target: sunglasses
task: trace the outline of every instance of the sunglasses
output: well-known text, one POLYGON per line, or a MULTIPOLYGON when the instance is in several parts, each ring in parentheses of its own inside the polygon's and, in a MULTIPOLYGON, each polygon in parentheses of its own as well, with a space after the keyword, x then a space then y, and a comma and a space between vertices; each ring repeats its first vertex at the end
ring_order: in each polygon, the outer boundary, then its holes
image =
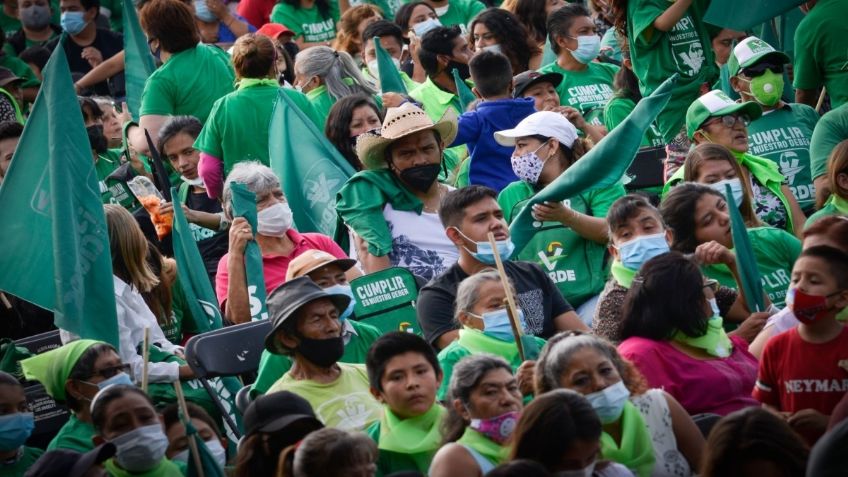
POLYGON ((733 128, 740 121, 746 128, 750 123, 750 118, 746 115, 742 115, 731 114, 712 119, 704 123, 704 126, 720 123, 728 128, 733 128))
POLYGON ((704 282, 702 289, 703 288, 708 288, 714 293, 716 293, 719 287, 719 283, 717 280, 713 279, 709 279, 704 282))
POLYGON ((92 375, 92 377, 99 376, 105 379, 108 379, 117 375, 122 372, 131 375, 131 366, 128 364, 121 364, 121 365, 104 368, 98 371, 95 371, 92 375))
POLYGON ((769 70, 776 74, 781 74, 785 71, 783 65, 779 65, 768 63, 760 63, 741 69, 741 73, 745 76, 750 78, 757 77, 765 73, 766 70, 769 70))

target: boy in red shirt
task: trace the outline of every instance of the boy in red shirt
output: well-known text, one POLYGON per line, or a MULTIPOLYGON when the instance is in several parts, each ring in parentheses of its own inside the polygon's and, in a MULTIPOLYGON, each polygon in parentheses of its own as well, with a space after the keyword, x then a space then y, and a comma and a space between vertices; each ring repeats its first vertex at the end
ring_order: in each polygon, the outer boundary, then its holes
POLYGON ((784 415, 792 428, 813 442, 825 431, 830 413, 848 390, 848 329, 835 319, 838 312, 848 305, 848 255, 837 249, 825 245, 806 249, 794 264, 786 302, 800 322, 799 326, 772 338, 766 345, 760 362, 758 379, 752 395, 766 407, 784 415))

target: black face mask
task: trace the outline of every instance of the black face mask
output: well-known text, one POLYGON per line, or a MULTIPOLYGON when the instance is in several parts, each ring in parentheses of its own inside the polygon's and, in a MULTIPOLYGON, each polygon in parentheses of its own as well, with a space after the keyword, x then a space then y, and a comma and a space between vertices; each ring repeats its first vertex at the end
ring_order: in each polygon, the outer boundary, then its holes
POLYGON ((108 143, 103 131, 102 125, 93 125, 86 128, 91 148, 99 154, 106 152, 108 148, 108 143))
POLYGON ((470 77, 470 72, 468 64, 461 63, 451 60, 447 66, 447 73, 452 76, 453 69, 456 69, 461 79, 465 80, 470 77))
POLYGON ((343 339, 340 335, 339 337, 324 339, 313 339, 304 337, 300 337, 300 343, 297 350, 302 356, 315 365, 326 368, 336 363, 342 356, 344 352, 344 343, 343 339))
POLYGON ((416 166, 405 169, 399 173, 401 180, 414 190, 421 192, 427 192, 437 178, 441 168, 441 164, 425 164, 427 165, 416 166))

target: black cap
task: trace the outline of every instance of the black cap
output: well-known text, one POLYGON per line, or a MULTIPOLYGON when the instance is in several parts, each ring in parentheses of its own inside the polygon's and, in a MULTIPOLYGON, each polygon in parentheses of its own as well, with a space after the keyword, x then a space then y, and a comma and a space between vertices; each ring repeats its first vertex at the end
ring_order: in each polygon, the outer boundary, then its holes
POLYGON ((513 78, 514 88, 513 98, 520 98, 526 89, 537 84, 544 82, 551 83, 555 88, 563 81, 563 75, 555 72, 547 73, 543 74, 533 70, 528 70, 517 75, 513 78))
POLYGON ((25 473, 25 477, 81 477, 94 466, 102 463, 115 455, 117 449, 113 443, 107 442, 86 453, 81 453, 64 449, 51 450, 43 454, 25 473))
POLYGON ((265 347, 269 352, 277 354, 285 354, 279 342, 275 337, 277 331, 284 321, 292 316, 301 307, 312 301, 323 298, 330 299, 336 307, 340 313, 346 309, 352 299, 348 296, 343 294, 330 294, 316 284, 307 276, 303 276, 288 281, 274 290, 267 299, 267 306, 272 324, 272 329, 265 339, 265 347))
POLYGON ((304 421, 315 426, 312 430, 320 429, 324 426, 317 418, 309 402, 300 396, 288 391, 280 391, 259 397, 249 405, 243 416, 243 423, 246 437, 256 432, 270 433, 279 431, 297 421, 304 421))

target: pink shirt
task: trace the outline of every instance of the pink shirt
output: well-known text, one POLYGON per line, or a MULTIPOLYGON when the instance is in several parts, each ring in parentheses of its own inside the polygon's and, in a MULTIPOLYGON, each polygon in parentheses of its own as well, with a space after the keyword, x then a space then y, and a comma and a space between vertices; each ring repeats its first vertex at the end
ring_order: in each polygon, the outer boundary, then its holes
MULTIPOLYGON (((301 234, 291 229, 286 232, 287 237, 294 243, 295 247, 291 254, 286 256, 274 255, 263 255, 263 270, 266 288, 266 296, 284 282, 289 262, 307 250, 314 249, 325 251, 338 258, 348 258, 342 249, 329 237, 319 233, 305 233, 301 234)), ((227 298, 228 278, 228 270, 227 266, 228 254, 224 254, 219 262, 216 277, 216 295, 219 303, 222 307, 227 298)))
POLYGON ((661 388, 677 399, 690 415, 709 413, 724 415, 746 407, 760 405, 751 395, 757 376, 758 362, 748 351, 748 344, 742 339, 736 336, 730 336, 734 349, 728 358, 695 359, 678 350, 667 341, 658 341, 637 337, 625 339, 618 347, 620 354, 633 363, 645 377, 650 388, 661 388))

